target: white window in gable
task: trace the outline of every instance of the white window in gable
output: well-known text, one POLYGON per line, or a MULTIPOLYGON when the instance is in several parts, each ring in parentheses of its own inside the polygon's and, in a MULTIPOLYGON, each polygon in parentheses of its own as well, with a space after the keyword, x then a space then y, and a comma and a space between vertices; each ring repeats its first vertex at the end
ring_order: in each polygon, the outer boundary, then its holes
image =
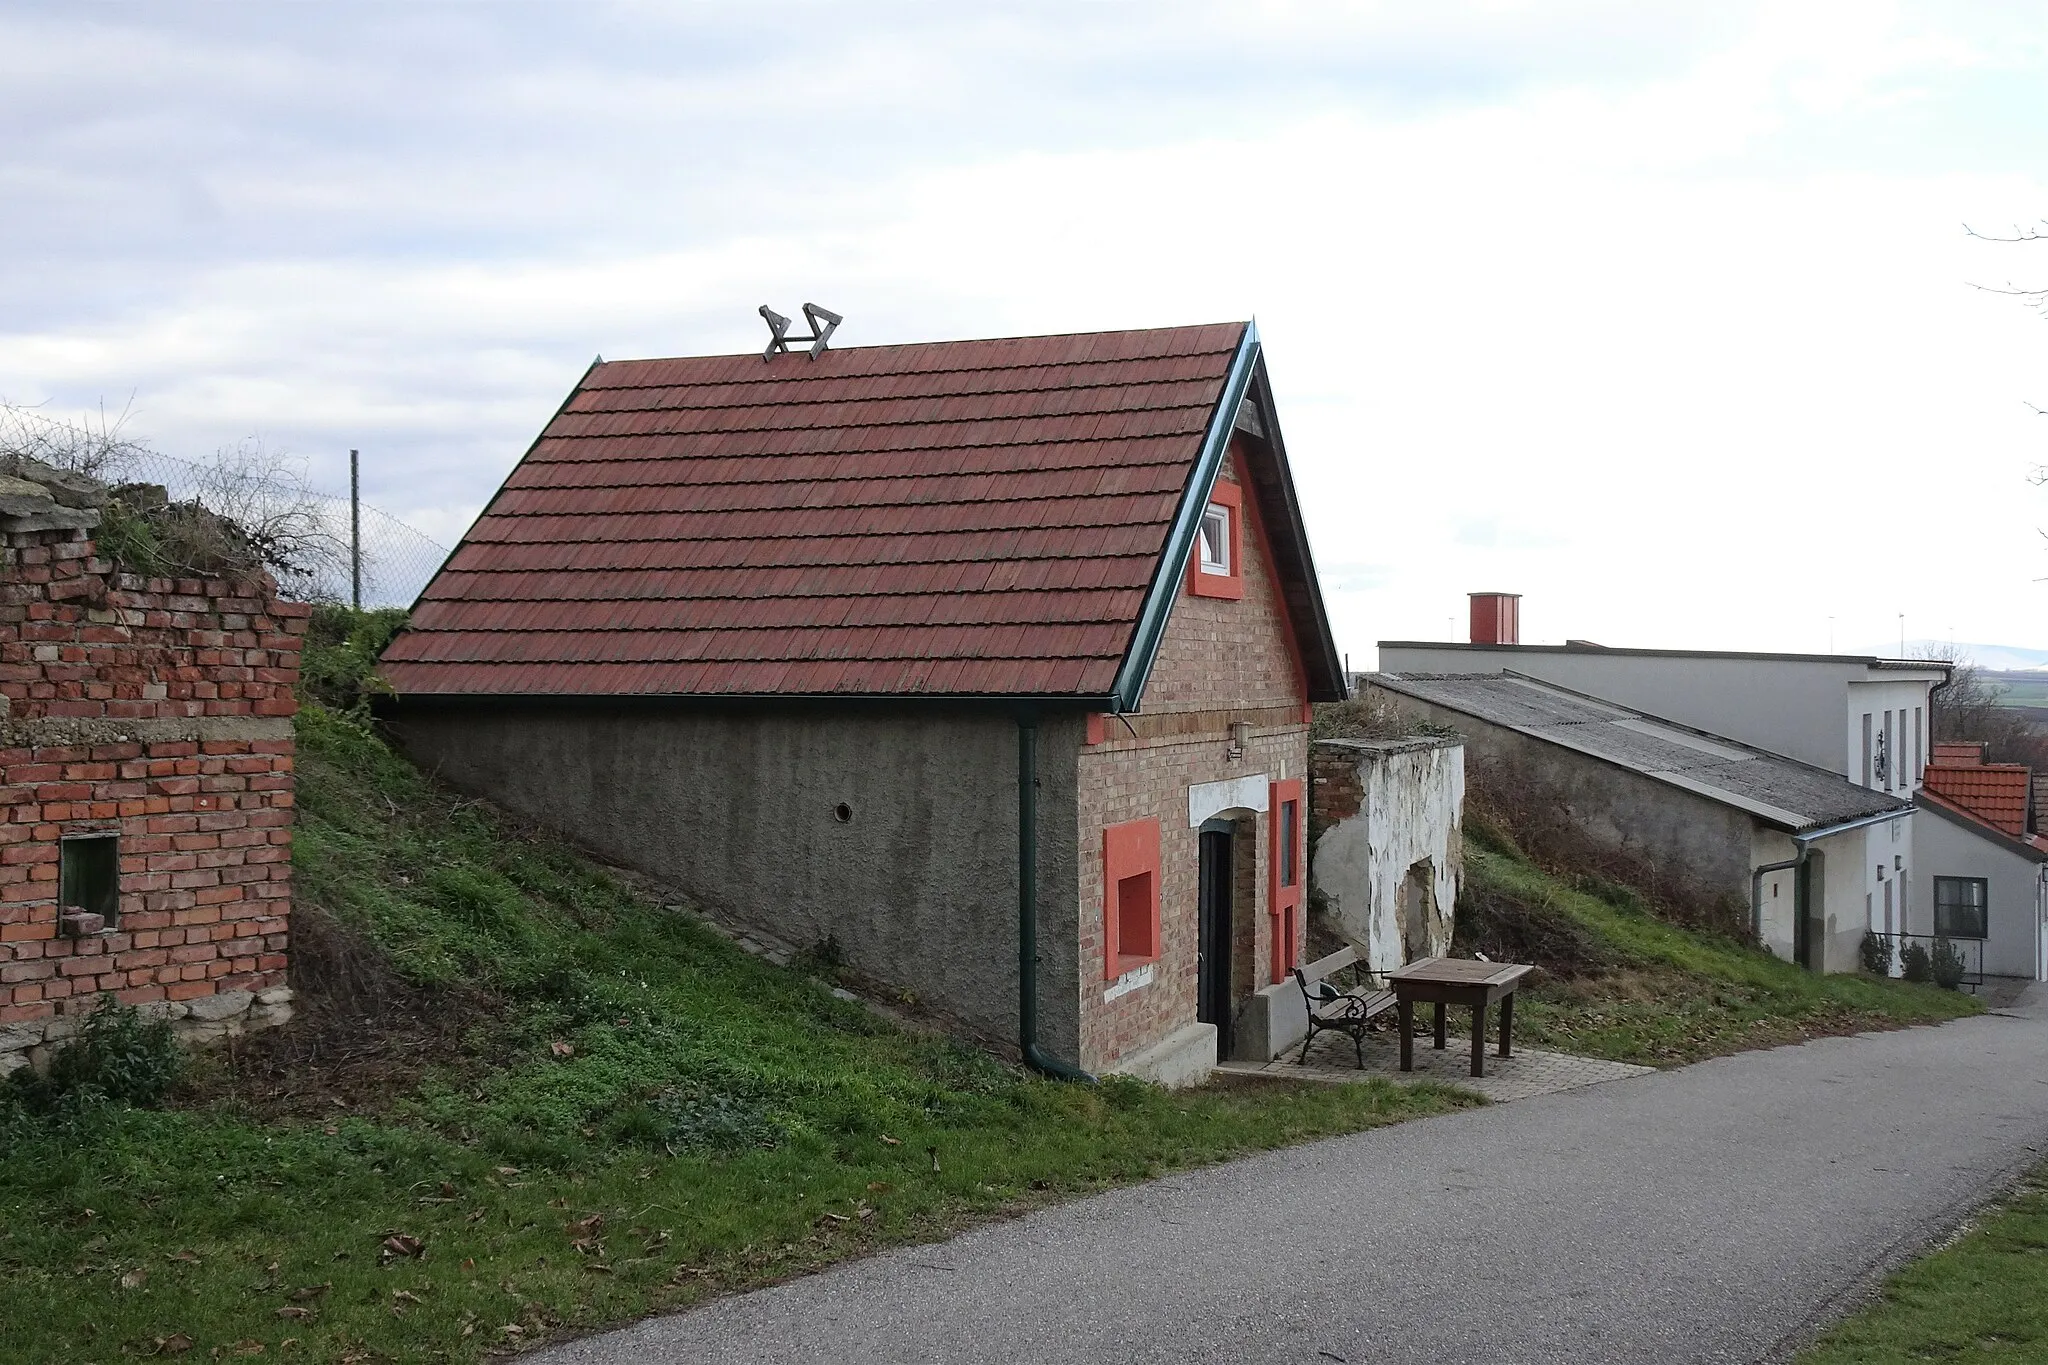
POLYGON ((1200 528, 1200 569, 1202 573, 1224 576, 1232 574, 1230 558, 1230 508, 1219 504, 1210 504, 1205 511, 1200 528))

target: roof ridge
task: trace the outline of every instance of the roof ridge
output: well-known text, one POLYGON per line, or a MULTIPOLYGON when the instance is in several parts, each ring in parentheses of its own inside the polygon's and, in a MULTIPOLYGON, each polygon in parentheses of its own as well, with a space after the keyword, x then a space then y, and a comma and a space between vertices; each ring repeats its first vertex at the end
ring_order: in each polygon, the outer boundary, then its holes
MULTIPOLYGON (((833 345, 823 354, 874 353, 890 350, 911 350, 960 347, 1018 342, 1091 339, 1107 337, 1129 337, 1193 332, 1223 328, 1242 328, 1250 324, 1250 319, 1232 319, 1216 322, 1193 323, 1143 328, 1104 329, 1091 331, 1008 334, 997 336, 858 345, 833 345)), ((676 356, 624 357, 604 362, 597 369, 615 365, 660 363, 666 361, 742 358, 763 359, 761 351, 757 348, 738 352, 676 356)), ((1067 363, 1098 363, 1094 356, 1067 363)), ((1234 349, 1234 341, 1230 347, 1218 347, 1219 352, 1234 349)), ((1125 359, 1129 357, 1110 357, 1106 360, 1125 359)))

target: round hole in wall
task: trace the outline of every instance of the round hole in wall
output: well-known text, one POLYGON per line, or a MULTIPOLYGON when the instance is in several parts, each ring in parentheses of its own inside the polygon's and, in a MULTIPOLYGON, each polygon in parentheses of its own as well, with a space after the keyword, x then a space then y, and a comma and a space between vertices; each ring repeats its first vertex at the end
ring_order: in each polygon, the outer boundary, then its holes
POLYGON ((853 818, 853 810, 849 804, 842 802, 834 807, 834 818, 841 823, 850 823, 853 818))

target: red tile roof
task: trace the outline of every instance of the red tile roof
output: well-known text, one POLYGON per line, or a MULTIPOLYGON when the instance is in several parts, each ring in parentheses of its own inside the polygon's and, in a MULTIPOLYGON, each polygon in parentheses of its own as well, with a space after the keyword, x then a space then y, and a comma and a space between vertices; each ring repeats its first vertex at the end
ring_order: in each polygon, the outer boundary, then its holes
POLYGON ((2019 839, 2025 836, 2030 779, 2028 766, 2016 764, 1954 764, 1932 763, 1923 770, 1924 788, 1994 828, 2019 839))
POLYGON ((1108 695, 1117 676, 1247 328, 1233 325, 833 350, 819 357, 747 355, 619 362, 594 365, 419 600, 408 628, 385 654, 385 674, 399 693, 492 695, 801 694, 1108 695))
POLYGON ((1958 823, 1972 828, 1986 838, 2005 838, 2018 850, 2029 854, 2038 862, 2048 863, 2048 840, 2037 834, 2013 836, 1969 810, 1923 787, 1915 793, 1915 802, 1921 809, 1941 814, 1958 823))

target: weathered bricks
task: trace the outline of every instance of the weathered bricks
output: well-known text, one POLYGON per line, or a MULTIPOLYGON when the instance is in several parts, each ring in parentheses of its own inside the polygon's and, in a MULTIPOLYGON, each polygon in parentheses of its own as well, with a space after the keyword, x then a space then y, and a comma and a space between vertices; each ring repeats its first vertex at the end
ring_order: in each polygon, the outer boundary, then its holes
POLYGON ((275 600, 272 590, 221 580, 149 580, 113 571, 83 531, 11 532, 0 538, 0 826, 0 1022, 44 1020, 110 990, 129 1002, 163 1007, 229 989, 260 992, 282 987, 287 963, 293 744, 288 729, 308 608, 275 600), (118 834, 118 913, 101 932, 63 938, 58 911, 60 839, 82 832, 118 834))
MULTIPOLYGON (((1199 844, 1188 819, 1189 786, 1262 774, 1273 781, 1307 776, 1308 730, 1302 710, 1305 698, 1272 571, 1261 539, 1249 525, 1242 540, 1243 600, 1197 597, 1182 590, 1169 619, 1143 701, 1144 717, 1200 714, 1215 718, 1210 728, 1136 739, 1114 719, 1101 727, 1102 742, 1083 747, 1079 759, 1079 1063, 1088 1069, 1105 1069, 1196 1021, 1199 844), (1106 1001, 1103 831, 1108 825, 1157 818, 1161 829, 1160 948, 1151 983, 1106 1001), (1242 752, 1233 759, 1229 722, 1240 715, 1253 718, 1242 752)), ((1267 910, 1271 820, 1269 811, 1252 817, 1234 844, 1232 987, 1238 999, 1269 981, 1274 926, 1267 910)))

